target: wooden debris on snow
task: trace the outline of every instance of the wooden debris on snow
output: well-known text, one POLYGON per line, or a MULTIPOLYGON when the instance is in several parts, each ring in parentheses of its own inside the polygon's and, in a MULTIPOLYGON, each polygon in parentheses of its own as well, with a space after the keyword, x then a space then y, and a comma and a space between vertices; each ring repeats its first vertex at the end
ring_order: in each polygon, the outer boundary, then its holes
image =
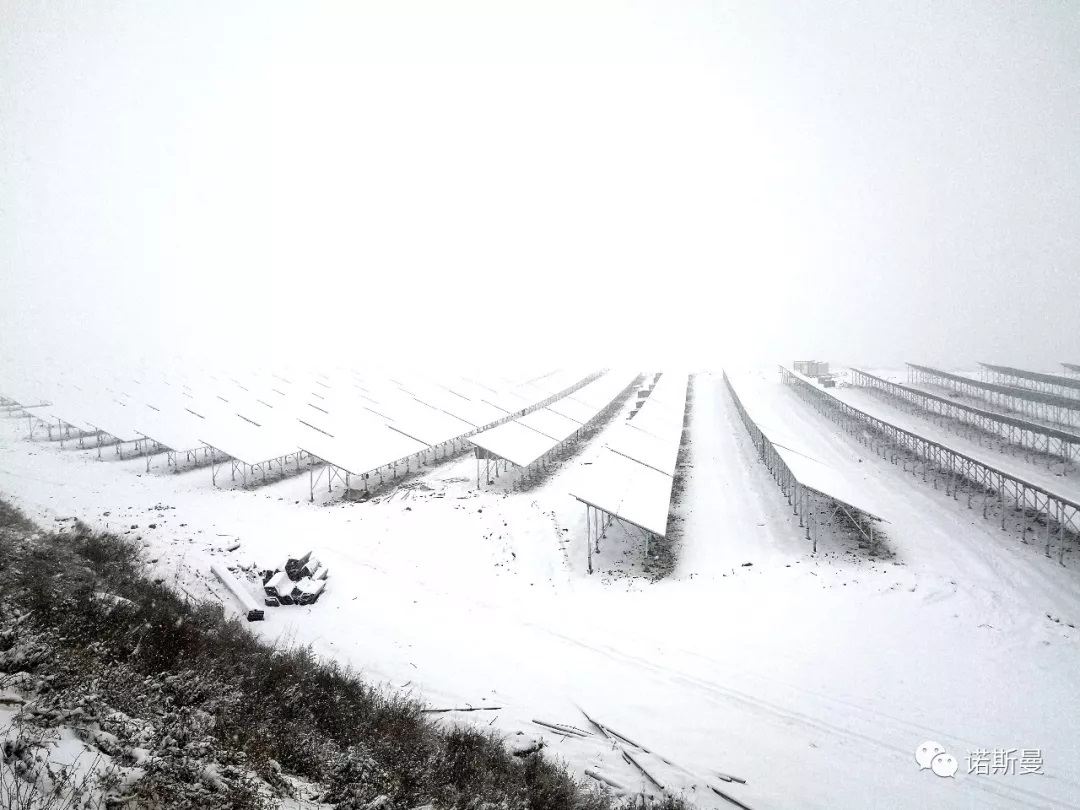
POLYGON ((595 736, 590 733, 577 728, 549 722, 537 719, 532 719, 533 723, 567 736, 585 737, 590 736, 595 736))
MULTIPOLYGON (((698 777, 683 767, 647 748, 594 719, 581 710, 588 721, 618 748, 624 759, 638 770, 664 794, 668 794, 666 788, 645 769, 626 749, 625 744, 643 753, 655 757, 665 764, 695 779, 698 777)), ((753 810, 749 806, 709 782, 704 783, 714 793, 741 810, 753 810)), ((746 780, 738 777, 716 771, 716 776, 725 782, 746 784, 746 780)))
POLYGON ((253 597, 231 573, 221 564, 214 562, 211 566, 211 570, 241 604, 247 617, 248 621, 259 621, 264 619, 264 611, 255 601, 253 597))
POLYGON ((286 561, 284 568, 290 580, 296 581, 302 578, 301 571, 311 558, 312 554, 310 551, 299 558, 291 558, 286 561))
POLYGON ((600 782, 609 786, 618 794, 625 795, 631 792, 628 787, 612 777, 596 768, 585 768, 585 774, 600 782))
POLYGON ((329 569, 309 552, 299 558, 289 558, 277 567, 261 571, 267 606, 292 605, 309 605, 315 603, 326 589, 329 569))

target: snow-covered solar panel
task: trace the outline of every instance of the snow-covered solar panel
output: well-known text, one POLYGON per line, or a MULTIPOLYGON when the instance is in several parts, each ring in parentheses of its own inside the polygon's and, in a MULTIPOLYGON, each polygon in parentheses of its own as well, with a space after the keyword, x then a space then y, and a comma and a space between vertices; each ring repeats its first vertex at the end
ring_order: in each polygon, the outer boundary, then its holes
POLYGON ((516 421, 551 438, 556 444, 560 444, 572 436, 582 427, 580 423, 546 408, 542 408, 520 417, 516 421))
POLYGON ((483 396, 482 401, 494 406, 508 415, 521 412, 533 406, 537 402, 545 398, 536 391, 531 391, 523 395, 518 388, 512 391, 490 392, 483 396))
MULTIPOLYGON (((631 384, 638 375, 636 372, 632 373, 619 371, 611 371, 568 395, 567 399, 582 403, 586 405, 595 411, 601 410, 611 403, 614 398, 631 384)), ((557 402, 562 403, 563 399, 557 402)))
POLYGON ((85 425, 95 431, 104 432, 122 442, 136 441, 142 438, 134 428, 133 419, 135 413, 134 409, 126 406, 100 389, 69 385, 59 390, 57 400, 50 408, 61 420, 78 427, 85 425), (60 416, 61 412, 67 416, 60 416))
POLYGON ((661 537, 665 537, 673 482, 672 477, 626 457, 605 449, 588 470, 572 485, 571 494, 578 500, 661 537))
POLYGON ((769 397, 770 388, 761 388, 762 383, 746 376, 729 379, 750 418, 774 446, 800 484, 876 518, 886 520, 888 506, 877 499, 870 487, 861 487, 859 481, 815 458, 814 453, 796 433, 783 426, 783 415, 778 404, 769 397))
POLYGON ((548 409, 556 413, 560 414, 581 424, 586 424, 595 414, 595 409, 571 396, 568 396, 549 404, 548 409))
POLYGON ((522 467, 526 467, 538 460, 553 448, 555 442, 545 435, 515 421, 510 421, 471 437, 469 441, 495 455, 522 467))
POLYGON ((475 429, 471 424, 410 398, 390 403, 387 409, 393 420, 390 425, 396 429, 430 446, 434 446, 457 438, 471 432, 475 429))
POLYGON ((241 462, 251 466, 294 454, 298 449, 299 423, 296 430, 290 431, 276 427, 255 426, 237 415, 229 419, 211 419, 199 427, 199 437, 202 442, 241 462))
POLYGON ((662 441, 677 444, 681 441, 682 427, 683 429, 682 414, 660 410, 655 408, 642 408, 635 416, 626 423, 627 427, 650 435, 662 441))
POLYGON ((646 404, 652 403, 659 408, 676 409, 683 413, 685 407, 685 403, 688 387, 688 375, 677 373, 668 372, 663 374, 653 388, 652 392, 646 401, 646 404))
MULTIPOLYGON (((605 383, 606 400, 602 400, 595 390, 591 398, 592 404, 578 402, 569 409, 576 412, 582 421, 577 420, 559 412, 558 407, 567 397, 557 400, 546 407, 532 411, 504 424, 470 437, 470 441, 496 455, 520 466, 530 465, 569 439, 585 424, 596 418, 633 379, 619 376, 605 383)), ((583 392, 599 381, 595 381, 578 390, 583 392)))
POLYGON ((419 402, 440 411, 468 424, 468 428, 464 432, 470 432, 478 428, 484 428, 504 418, 506 414, 499 409, 448 389, 433 382, 422 380, 409 380, 409 389, 412 396, 419 402))
POLYGON ((669 381, 662 387, 659 381, 636 415, 612 432, 599 459, 581 477, 570 494, 587 504, 660 536, 666 536, 667 516, 682 435, 688 379, 686 375, 665 373, 660 379, 669 381))
POLYGON ((167 411, 156 411, 145 405, 144 412, 136 416, 134 422, 138 433, 174 451, 181 452, 199 449, 205 445, 199 437, 200 419, 178 408, 171 408, 167 411))
POLYGON ((428 446, 382 425, 370 427, 362 433, 346 434, 331 436, 305 425, 298 439, 300 447, 305 451, 325 461, 350 473, 358 475, 370 472, 427 450, 428 446))
POLYGON ((559 394, 588 376, 588 372, 577 370, 559 370, 530 381, 521 388, 522 392, 536 390, 542 394, 534 401, 538 402, 551 396, 559 394))
POLYGON ((675 467, 679 449, 679 441, 672 442, 663 440, 649 433, 640 430, 621 428, 614 431, 606 443, 607 447, 617 453, 651 467, 666 474, 671 474, 675 467))
POLYGON ((0 383, 0 394, 26 407, 35 407, 43 404, 47 404, 48 400, 42 391, 40 384, 28 379, 17 373, 8 373, 0 383))

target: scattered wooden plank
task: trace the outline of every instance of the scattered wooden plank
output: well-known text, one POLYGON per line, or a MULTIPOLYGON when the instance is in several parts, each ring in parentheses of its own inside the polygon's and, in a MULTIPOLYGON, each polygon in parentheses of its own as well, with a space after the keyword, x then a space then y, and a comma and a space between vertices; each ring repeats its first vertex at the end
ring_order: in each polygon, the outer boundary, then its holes
POLYGON ((248 621, 259 621, 264 619, 264 611, 255 601, 252 596, 231 573, 221 564, 214 562, 211 566, 211 570, 241 604, 247 616, 248 621))
POLYGON ((709 784, 710 789, 719 796, 742 810, 753 810, 749 806, 721 790, 713 785, 709 784))
MULTIPOLYGON (((646 753, 656 757, 666 764, 680 771, 694 779, 698 779, 698 776, 685 768, 623 735, 608 726, 602 724, 586 715, 588 719, 611 739, 616 742, 620 740, 646 753)), ((716 794, 744 810, 752 810, 747 805, 713 785, 708 782, 704 783, 716 794)), ((716 776, 726 782, 736 782, 740 784, 747 784, 744 779, 716 771, 716 776)), ((632 764, 644 771, 629 755, 624 749, 623 756, 632 764)), ((660 785, 654 779, 654 784, 660 785)))
POLYGON ((611 777, 594 768, 586 768, 584 772, 588 776, 609 786, 622 793, 627 793, 631 792, 629 788, 611 777))
POLYGON ((617 747, 625 760, 634 767, 650 782, 660 791, 662 795, 667 795, 667 791, 665 787, 627 751, 623 743, 611 733, 603 726, 591 718, 584 710, 579 707, 588 722, 603 734, 613 745, 617 747))
POLYGON ((569 736, 574 736, 584 738, 588 736, 595 736, 575 728, 536 719, 533 719, 532 722, 538 725, 569 736))
POLYGON ((717 777, 726 782, 734 782, 746 785, 746 780, 739 777, 717 771, 714 771, 717 777))
POLYGON ((461 712, 492 711, 502 710, 503 707, 469 707, 467 708, 428 708, 421 710, 424 713, 438 713, 461 712))

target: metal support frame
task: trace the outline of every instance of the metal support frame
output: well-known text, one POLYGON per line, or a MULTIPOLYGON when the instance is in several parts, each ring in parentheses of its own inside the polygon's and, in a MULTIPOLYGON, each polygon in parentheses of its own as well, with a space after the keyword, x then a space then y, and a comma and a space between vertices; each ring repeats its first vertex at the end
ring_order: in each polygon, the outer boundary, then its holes
POLYGON ((27 412, 28 439, 33 441, 35 430, 42 425, 46 431, 46 441, 58 441, 63 449, 65 440, 76 439, 80 448, 84 448, 86 439, 98 437, 98 432, 85 430, 62 420, 56 417, 42 418, 27 412))
POLYGON ((1033 372, 990 364, 980 363, 982 381, 1029 390, 1069 399, 1080 400, 1080 382, 1073 378, 1033 372))
POLYGON ((934 386, 983 401, 992 409, 1020 413, 1029 419, 1073 427, 1080 426, 1080 400, 968 378, 908 362, 908 383, 934 386))
POLYGON ((647 561, 651 544, 659 540, 662 536, 606 511, 583 500, 586 507, 586 525, 587 531, 586 540, 588 565, 587 570, 590 575, 594 573, 593 562, 594 554, 598 555, 601 551, 600 540, 606 538, 606 531, 613 523, 617 522, 630 534, 638 533, 644 540, 644 557, 647 561))
POLYGON ((29 412, 33 409, 47 407, 49 403, 40 403, 32 405, 24 405, 11 398, 0 397, 0 413, 9 418, 25 418, 33 415, 29 412))
POLYGON ((882 519, 877 516, 864 512, 853 505, 842 503, 834 497, 806 485, 797 479, 771 441, 758 426, 746 410, 725 371, 723 379, 743 423, 746 428, 759 455, 799 519, 799 526, 806 529, 806 539, 812 542, 812 552, 817 553, 822 523, 829 523, 839 510, 868 542, 871 556, 875 556, 878 549, 878 539, 872 525, 882 519), (832 507, 828 521, 820 521, 818 515, 827 510, 832 507))
POLYGON ((218 474, 225 464, 229 463, 230 480, 235 482, 239 473, 243 488, 269 482, 268 474, 273 472, 275 464, 280 474, 276 480, 282 480, 289 475, 288 466, 295 466, 294 473, 299 473, 301 464, 305 460, 312 464, 314 458, 311 454, 299 449, 295 452, 271 459, 253 463, 248 463, 228 455, 216 448, 210 447, 212 483, 218 487, 218 474), (221 458, 216 455, 221 452, 221 458))
POLYGON ((342 483, 346 493, 352 490, 352 479, 357 478, 363 481, 363 492, 371 492, 369 483, 372 475, 379 475, 379 487, 385 482, 385 473, 389 473, 392 480, 397 480, 399 464, 406 465, 405 475, 414 472, 410 462, 416 458, 418 473, 421 467, 437 461, 455 457, 466 449, 461 436, 435 445, 432 445, 423 450, 370 471, 359 473, 352 472, 323 458, 308 454, 310 461, 309 496, 313 503, 316 484, 320 483, 325 472, 327 480, 327 491, 332 492, 335 479, 342 483), (317 465, 323 467, 316 476, 314 469, 317 465), (441 448, 442 456, 438 455, 441 448))
POLYGON ((921 390, 885 380, 857 369, 851 369, 851 385, 862 387, 889 400, 890 404, 902 406, 908 411, 928 418, 954 433, 990 446, 999 445, 998 449, 1004 452, 1003 443, 1024 449, 1026 461, 1045 460, 1048 471, 1052 470, 1055 463, 1060 462, 1062 475, 1067 476, 1070 468, 1080 459, 1080 435, 1006 415, 984 410, 921 390))
POLYGON ((183 455, 186 462, 193 462, 193 466, 203 466, 211 459, 212 448, 208 447, 195 448, 187 450, 175 450, 164 445, 160 445, 166 456, 166 466, 172 468, 174 473, 180 473, 178 456, 183 455), (199 462, 199 454, 201 451, 203 455, 202 465, 199 462))
POLYGON ((1060 561, 1063 565, 1066 542, 1080 546, 1080 504, 989 465, 985 463, 855 408, 780 366, 781 379, 821 414, 892 463, 902 460, 904 472, 919 473, 936 488, 943 479, 946 493, 958 501, 960 490, 965 491, 969 508, 973 497, 981 497, 983 517, 990 520, 990 506, 995 502, 1002 531, 1006 530, 1008 506, 1040 526, 1046 525, 1046 556, 1051 557, 1051 524, 1056 522, 1060 561))

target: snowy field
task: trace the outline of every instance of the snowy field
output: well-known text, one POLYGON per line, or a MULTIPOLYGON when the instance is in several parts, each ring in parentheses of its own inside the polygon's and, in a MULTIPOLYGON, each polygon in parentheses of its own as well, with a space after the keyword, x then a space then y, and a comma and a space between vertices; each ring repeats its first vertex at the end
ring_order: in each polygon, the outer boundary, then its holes
POLYGON ((537 486, 521 487, 510 473, 477 490, 475 460, 467 455, 438 464, 361 504, 320 493, 311 504, 306 474, 249 490, 213 487, 206 467, 174 474, 158 461, 147 473, 144 462, 26 438, 25 420, 0 419, 0 492, 45 525, 69 517, 143 540, 150 576, 163 578, 193 597, 233 603, 208 572, 212 560, 260 568, 310 549, 332 570, 327 594, 314 606, 273 608, 252 630, 280 643, 304 644, 365 671, 370 678, 421 694, 434 708, 484 708, 492 711, 442 713, 438 717, 538 736, 575 768, 638 789, 640 775, 597 735, 561 736, 533 720, 590 729, 583 711, 651 751, 639 759, 660 780, 706 807, 734 807, 707 788, 712 783, 751 808, 1071 808, 1080 796, 1080 700, 1074 678, 1080 666, 1080 575, 873 454, 814 412, 771 373, 731 375, 737 390, 828 465, 846 476, 883 511, 886 554, 876 560, 826 537, 812 555, 802 529, 754 450, 718 373, 696 375, 692 387, 689 441, 669 526, 677 566, 666 577, 633 536, 613 529, 598 555, 596 575, 586 574, 585 509, 568 494, 631 404, 573 456, 555 465, 537 486), (969 775, 967 755, 982 749, 1039 749, 1042 774, 969 775), (955 778, 941 778, 915 764, 914 750, 927 739, 940 742, 961 764, 955 778), (722 782, 718 774, 737 775, 745 784, 722 782))

